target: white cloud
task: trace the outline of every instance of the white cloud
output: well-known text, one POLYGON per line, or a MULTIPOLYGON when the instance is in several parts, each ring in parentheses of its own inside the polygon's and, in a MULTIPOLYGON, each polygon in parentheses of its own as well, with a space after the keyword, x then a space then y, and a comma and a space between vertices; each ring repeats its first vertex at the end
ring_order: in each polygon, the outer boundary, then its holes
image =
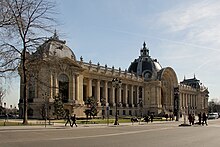
POLYGON ((188 3, 182 3, 173 9, 171 9, 161 14, 160 18, 159 19, 160 23, 166 25, 170 32, 171 31, 179 31, 187 29, 193 27, 197 27, 198 24, 199 26, 201 21, 202 22, 211 23, 207 20, 209 20, 213 18, 219 17, 220 3, 216 1, 217 2, 203 1, 198 1, 200 2, 188 3))
MULTIPOLYGON (((219 13, 220 7, 220 1, 211 1, 197 1, 183 2, 178 4, 174 7, 166 11, 162 12, 157 22, 157 27, 162 27, 163 29, 161 34, 167 36, 167 40, 176 40, 172 42, 176 45, 163 45, 169 49, 169 53, 163 53, 166 55, 170 54, 170 58, 168 58, 171 62, 175 62, 174 66, 176 66, 180 71, 182 67, 186 69, 181 70, 187 74, 199 73, 203 79, 208 81, 207 79, 211 80, 213 77, 210 75, 214 75, 220 71, 216 66, 220 61, 218 56, 220 51, 220 17, 219 13)), ((166 43, 169 44, 169 42, 166 43)))

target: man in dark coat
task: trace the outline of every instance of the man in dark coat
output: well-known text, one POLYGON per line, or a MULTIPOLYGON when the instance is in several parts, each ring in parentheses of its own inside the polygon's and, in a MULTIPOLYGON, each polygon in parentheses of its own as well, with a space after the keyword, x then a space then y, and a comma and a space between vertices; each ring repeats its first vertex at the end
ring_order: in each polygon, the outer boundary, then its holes
POLYGON ((203 126, 205 122, 206 126, 208 125, 207 122, 207 117, 205 113, 204 111, 202 118, 202 122, 203 120, 202 124, 203 126))
POLYGON ((66 120, 65 127, 69 122, 70 126, 72 126, 71 122, 70 115, 69 113, 66 113, 66 118, 65 116, 66 120))
POLYGON ((202 118, 201 120, 202 116, 201 111, 198 115, 199 125, 201 125, 201 122, 202 118))
POLYGON ((75 114, 71 117, 72 123, 71 127, 73 127, 74 124, 77 128, 76 119, 76 114, 75 114))

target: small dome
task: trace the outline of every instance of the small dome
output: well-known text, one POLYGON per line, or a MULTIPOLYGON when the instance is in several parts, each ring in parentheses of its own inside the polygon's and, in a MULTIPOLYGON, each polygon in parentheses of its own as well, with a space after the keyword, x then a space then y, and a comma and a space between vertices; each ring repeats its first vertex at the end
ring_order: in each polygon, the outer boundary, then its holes
POLYGON ((40 55, 43 57, 55 56, 60 58, 64 58, 67 57, 71 59, 76 60, 75 54, 73 52, 69 47, 64 44, 67 42, 60 40, 59 41, 58 35, 57 37, 56 32, 53 37, 52 37, 39 47, 39 48, 35 54, 40 55))
POLYGON ((149 50, 146 46, 145 41, 143 47, 140 52, 141 54, 138 59, 135 59, 134 62, 132 62, 128 69, 128 72, 132 73, 132 72, 137 74, 138 76, 142 76, 147 80, 152 79, 156 79, 157 77, 157 72, 161 70, 162 68, 158 61, 156 59, 152 59, 149 55, 149 50))
POLYGON ((48 51, 49 56, 56 56, 60 58, 69 57, 67 58, 74 59, 75 61, 75 56, 73 52, 69 47, 65 45, 65 43, 58 40, 59 41, 54 41, 54 40, 50 42, 48 48, 49 46, 48 51))

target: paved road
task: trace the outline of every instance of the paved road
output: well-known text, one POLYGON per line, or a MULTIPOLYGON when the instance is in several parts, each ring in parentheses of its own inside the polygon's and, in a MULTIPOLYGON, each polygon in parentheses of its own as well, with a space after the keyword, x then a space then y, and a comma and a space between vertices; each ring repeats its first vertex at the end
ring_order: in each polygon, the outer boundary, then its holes
POLYGON ((20 147, 49 147, 69 147, 67 146, 76 147, 135 147, 178 147, 216 147, 220 146, 220 119, 217 120, 209 121, 209 125, 205 126, 177 127, 181 122, 175 122, 157 123, 141 125, 121 125, 116 127, 112 126, 82 127, 73 128, 67 127, 60 127, 43 129, 18 129, 14 130, 0 129, 0 147, 14 147, 12 146, 20 147))

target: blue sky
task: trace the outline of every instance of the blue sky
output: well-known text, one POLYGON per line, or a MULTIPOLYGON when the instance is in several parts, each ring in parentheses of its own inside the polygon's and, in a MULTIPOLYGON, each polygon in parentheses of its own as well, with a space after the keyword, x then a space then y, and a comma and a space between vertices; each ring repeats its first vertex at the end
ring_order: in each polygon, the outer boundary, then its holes
MULTIPOLYGON (((182 81, 184 77, 189 78, 193 78, 194 74, 203 84, 209 88, 210 94, 210 99, 216 99, 220 100, 219 84, 220 80, 219 74, 220 70, 219 66, 220 62, 219 53, 220 55, 220 12, 220 1, 216 0, 187 0, 183 1, 179 0, 64 0, 66 1, 56 0, 57 6, 56 10, 59 14, 56 16, 60 25, 56 28, 61 39, 66 40, 68 45, 73 51, 78 59, 82 56, 85 62, 99 63, 103 65, 107 64, 110 67, 115 66, 115 68, 127 69, 132 61, 139 56, 139 51, 145 40, 150 50, 151 57, 157 59, 163 67, 172 67, 176 72, 179 81, 182 81)), ((4 100, 9 104, 17 105, 19 97, 19 79, 12 83, 11 88, 4 100)))

